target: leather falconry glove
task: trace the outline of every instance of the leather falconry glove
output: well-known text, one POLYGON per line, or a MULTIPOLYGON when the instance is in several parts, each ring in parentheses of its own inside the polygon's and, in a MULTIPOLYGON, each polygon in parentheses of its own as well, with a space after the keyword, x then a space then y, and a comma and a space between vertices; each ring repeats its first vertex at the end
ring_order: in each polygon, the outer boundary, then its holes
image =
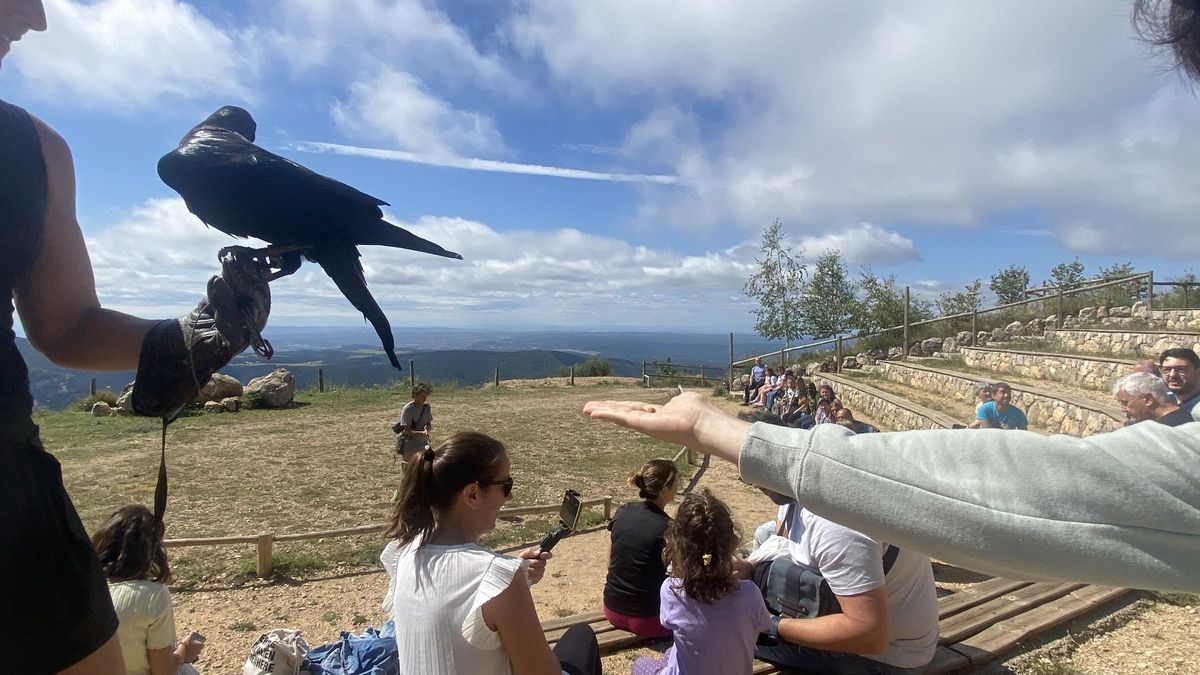
POLYGON ((132 408, 139 414, 173 420, 185 406, 193 400, 211 376, 252 343, 259 354, 269 359, 271 347, 260 335, 270 312, 269 266, 252 256, 249 249, 233 248, 223 250, 220 256, 222 272, 208 281, 207 293, 194 310, 180 318, 160 321, 148 332, 142 343, 137 374, 132 394, 132 408))

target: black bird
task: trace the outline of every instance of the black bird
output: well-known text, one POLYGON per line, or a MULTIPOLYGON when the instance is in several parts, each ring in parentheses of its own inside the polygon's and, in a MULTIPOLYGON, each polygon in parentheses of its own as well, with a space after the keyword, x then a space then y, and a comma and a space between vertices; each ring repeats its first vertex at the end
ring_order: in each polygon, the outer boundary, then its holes
POLYGON ((303 257, 321 266, 345 296, 374 327, 394 368, 402 369, 394 351, 394 340, 386 317, 366 287, 357 245, 382 245, 419 251, 456 259, 461 256, 383 220, 380 207, 387 203, 254 145, 256 122, 245 109, 225 105, 182 137, 179 146, 158 161, 159 177, 182 196, 189 210, 208 225, 236 237, 255 237, 273 245, 265 251, 273 266, 282 268, 271 279, 296 272, 303 257))

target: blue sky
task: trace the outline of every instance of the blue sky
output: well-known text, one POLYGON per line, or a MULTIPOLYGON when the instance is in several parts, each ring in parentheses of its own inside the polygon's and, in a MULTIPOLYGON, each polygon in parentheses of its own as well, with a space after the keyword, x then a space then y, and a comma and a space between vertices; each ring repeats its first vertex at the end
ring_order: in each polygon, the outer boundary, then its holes
MULTIPOLYGON (((242 105, 257 118, 260 145, 390 202, 389 220, 464 255, 462 262, 388 249, 363 249, 367 282, 394 325, 416 326, 695 329, 748 332, 754 322, 741 285, 753 271, 761 229, 777 218, 809 263, 828 248, 931 296, 1020 263, 1040 282, 1052 265, 1078 257, 1090 271, 1125 260, 1166 280, 1193 268, 1200 246, 1192 216, 1200 210, 1200 100, 1130 35, 1127 2, 1115 0, 964 2, 655 2, 302 0, 239 2, 157 0, 45 0, 50 31, 25 35, 0 68, 0 92, 54 126, 71 144, 77 165, 79 214, 105 305, 150 317, 177 315, 193 304, 229 237, 204 227, 157 177, 154 164, 193 125, 224 104, 242 105)), ((273 325, 358 325, 362 320, 315 266, 274 284, 273 325)))

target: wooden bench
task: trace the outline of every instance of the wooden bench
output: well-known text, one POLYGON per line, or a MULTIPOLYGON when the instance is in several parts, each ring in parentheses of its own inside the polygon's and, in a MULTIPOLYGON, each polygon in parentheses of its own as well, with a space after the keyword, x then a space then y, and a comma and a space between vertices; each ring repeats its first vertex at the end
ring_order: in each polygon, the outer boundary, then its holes
MULTIPOLYGON (((997 658, 1020 642, 1040 633, 1063 624, 1127 593, 1128 589, 1070 583, 1017 581, 996 578, 974 584, 939 600, 939 645, 933 661, 925 671, 926 675, 939 675, 977 666, 997 658)), ((647 639, 611 625, 599 610, 545 621, 542 625, 547 640, 552 646, 567 628, 577 624, 588 623, 596 633, 602 655, 639 645, 647 639)), ((756 660, 752 672, 756 675, 787 672, 770 663, 756 660)))

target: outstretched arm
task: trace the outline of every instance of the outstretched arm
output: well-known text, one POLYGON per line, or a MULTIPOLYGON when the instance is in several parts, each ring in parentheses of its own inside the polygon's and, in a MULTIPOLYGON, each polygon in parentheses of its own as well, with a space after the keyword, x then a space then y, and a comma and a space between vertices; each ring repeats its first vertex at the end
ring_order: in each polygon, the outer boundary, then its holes
POLYGON ((75 178, 70 150, 64 140, 45 124, 35 119, 47 171, 48 193, 41 251, 36 261, 15 287, 15 305, 25 331, 33 346, 58 365, 95 370, 130 370, 136 368, 142 339, 154 322, 102 308, 97 297, 91 264, 75 214, 75 178))

